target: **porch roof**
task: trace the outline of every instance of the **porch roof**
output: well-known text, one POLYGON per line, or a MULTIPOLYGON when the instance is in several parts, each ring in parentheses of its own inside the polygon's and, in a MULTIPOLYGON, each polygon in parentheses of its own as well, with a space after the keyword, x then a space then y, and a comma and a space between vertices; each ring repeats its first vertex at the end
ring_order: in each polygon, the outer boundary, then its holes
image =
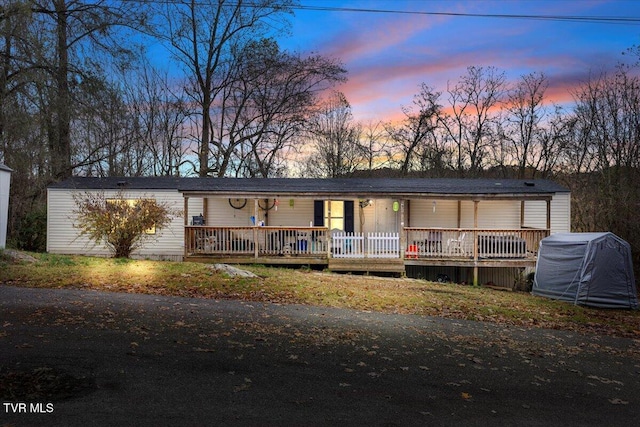
POLYGON ((111 177, 107 178, 75 177, 52 185, 48 188, 74 189, 83 190, 99 189, 176 190, 188 196, 208 196, 277 197, 287 196, 324 197, 337 199, 354 197, 359 198, 375 197, 394 198, 444 198, 469 199, 496 198, 547 199, 556 193, 568 193, 568 189, 552 181, 546 180, 486 179, 411 178, 346 178, 324 179, 292 178, 188 178, 166 177, 111 177))

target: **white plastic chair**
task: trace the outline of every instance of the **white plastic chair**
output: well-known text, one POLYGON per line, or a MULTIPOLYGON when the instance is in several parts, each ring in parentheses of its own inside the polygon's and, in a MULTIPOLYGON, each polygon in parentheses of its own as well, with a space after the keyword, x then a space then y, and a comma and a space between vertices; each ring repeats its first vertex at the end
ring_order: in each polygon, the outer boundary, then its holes
POLYGON ((458 238, 451 238, 447 240, 447 246, 449 254, 453 255, 454 254, 464 254, 464 241, 466 234, 465 232, 459 234, 458 238))

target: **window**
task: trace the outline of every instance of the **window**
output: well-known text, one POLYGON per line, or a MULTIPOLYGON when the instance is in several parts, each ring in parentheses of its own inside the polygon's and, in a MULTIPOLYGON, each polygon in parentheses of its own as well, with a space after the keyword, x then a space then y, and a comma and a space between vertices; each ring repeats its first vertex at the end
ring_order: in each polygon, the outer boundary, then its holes
MULTIPOLYGON (((349 200, 345 201, 331 201, 331 229, 336 229, 348 232, 355 232, 354 215, 354 202, 349 200)), ((314 200, 314 226, 324 226, 329 227, 328 206, 329 206, 328 202, 321 200, 314 200)))
POLYGON ((324 215, 325 221, 325 225, 330 223, 331 229, 345 230, 344 225, 344 201, 330 201, 325 204, 325 211, 324 215), (329 223, 329 203, 331 204, 331 220, 329 223))

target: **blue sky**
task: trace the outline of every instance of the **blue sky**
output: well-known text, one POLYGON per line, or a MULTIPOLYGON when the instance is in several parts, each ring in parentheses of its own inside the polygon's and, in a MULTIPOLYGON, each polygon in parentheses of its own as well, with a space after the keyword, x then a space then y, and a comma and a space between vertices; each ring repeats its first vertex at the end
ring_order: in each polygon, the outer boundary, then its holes
POLYGON ((357 1, 300 0, 306 6, 469 14, 507 14, 549 16, 638 18, 638 22, 632 24, 575 22, 523 19, 338 11, 296 10, 292 23, 291 37, 279 39, 283 48, 300 52, 315 52, 341 60, 348 71, 349 81, 337 89, 344 92, 351 103, 355 118, 359 120, 384 120, 400 117, 402 105, 410 105, 422 82, 440 91, 444 91, 448 81, 454 82, 465 73, 468 66, 493 66, 505 72, 509 81, 515 81, 522 75, 533 71, 544 72, 549 80, 548 99, 560 103, 570 102, 572 88, 588 78, 589 74, 611 69, 620 61, 626 59, 621 52, 640 43, 640 0, 571 0, 503 1, 381 0, 357 1))

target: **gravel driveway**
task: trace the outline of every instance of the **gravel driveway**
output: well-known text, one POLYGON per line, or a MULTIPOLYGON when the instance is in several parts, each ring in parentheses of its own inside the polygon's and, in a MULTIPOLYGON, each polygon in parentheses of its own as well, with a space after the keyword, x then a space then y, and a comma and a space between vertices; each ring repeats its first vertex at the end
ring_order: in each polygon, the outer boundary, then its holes
POLYGON ((330 426, 495 425, 542 426, 568 426, 637 425, 640 402, 640 341, 583 335, 558 331, 504 327, 486 323, 303 306, 250 303, 75 290, 34 289, 0 286, 0 391, 4 397, 0 411, 0 426, 201 426, 330 426))

